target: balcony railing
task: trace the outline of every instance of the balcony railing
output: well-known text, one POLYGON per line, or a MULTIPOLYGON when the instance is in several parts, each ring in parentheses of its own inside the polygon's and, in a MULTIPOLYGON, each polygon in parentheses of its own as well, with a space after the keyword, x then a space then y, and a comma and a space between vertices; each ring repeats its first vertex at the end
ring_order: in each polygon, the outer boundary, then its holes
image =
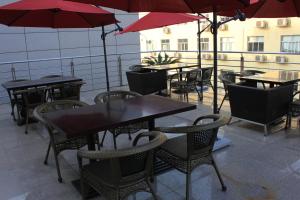
MULTIPOLYGON (((82 91, 87 91, 105 89, 105 72, 103 59, 103 55, 85 55, 84 56, 68 57, 43 59, 6 62, 0 63, 0 77, 1 83, 13 79, 21 79, 25 78, 30 79, 36 79, 46 75, 52 74, 73 75, 83 78, 86 83, 82 91)), ((250 52, 219 52, 219 60, 218 69, 230 69, 235 71, 239 71, 249 69, 253 69, 265 71, 276 70, 285 70, 300 71, 300 54, 284 53, 250 52)), ((140 63, 142 58, 150 55, 157 56, 160 51, 149 51, 145 52, 130 52, 119 54, 109 54, 108 57, 109 72, 111 87, 117 87, 127 85, 126 72, 129 66, 140 63)), ((197 51, 165 51, 169 56, 181 57, 182 62, 193 64, 197 63, 197 51)), ((213 62, 213 55, 212 51, 202 51, 202 56, 201 63, 203 67, 208 66, 212 66, 213 62), (211 55, 206 57, 204 55, 211 55)), ((7 103, 8 101, 8 97, 6 91, 1 86, 0 91, 0 104, 7 103)), ((218 87, 223 87, 220 83, 218 87)))

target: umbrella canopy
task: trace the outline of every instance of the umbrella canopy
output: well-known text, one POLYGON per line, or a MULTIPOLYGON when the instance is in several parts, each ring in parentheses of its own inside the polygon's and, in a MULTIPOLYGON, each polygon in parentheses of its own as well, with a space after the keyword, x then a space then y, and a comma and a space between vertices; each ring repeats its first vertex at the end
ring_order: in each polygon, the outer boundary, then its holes
POLYGON ((85 4, 60 0, 23 0, 17 2, 5 5, 0 8, 0 23, 10 26, 31 27, 39 27, 62 28, 90 28, 112 24, 116 23, 117 21, 114 16, 114 14, 92 5, 85 4))
POLYGON ((118 33, 122 34, 128 32, 135 32, 139 31, 146 30, 163 27, 165 26, 177 24, 190 22, 198 20, 204 18, 202 17, 197 16, 181 13, 167 13, 151 12, 127 27, 123 29, 124 30, 118 33))
MULTIPOLYGON (((258 1, 256 0, 252 0, 254 4, 253 4, 246 8, 240 10, 244 13, 245 13, 248 18, 272 18, 291 17, 300 17, 300 1, 298 0, 263 0, 257 3, 254 3, 258 1)), ((235 14, 232 12, 227 12, 221 12, 220 15, 228 16, 232 16, 235 14)))
POLYGON ((74 1, 93 4, 126 11, 129 12, 162 12, 185 13, 200 13, 216 11, 232 10, 233 9, 242 8, 250 4, 250 0, 71 0, 74 1))

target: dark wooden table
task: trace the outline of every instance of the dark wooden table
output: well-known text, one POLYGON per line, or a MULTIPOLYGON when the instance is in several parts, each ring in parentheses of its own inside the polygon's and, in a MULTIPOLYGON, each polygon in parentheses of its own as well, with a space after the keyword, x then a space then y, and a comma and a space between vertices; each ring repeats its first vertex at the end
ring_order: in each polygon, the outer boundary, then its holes
MULTIPOLYGON (((49 86, 53 85, 66 83, 73 82, 82 81, 82 79, 80 78, 75 77, 71 76, 63 76, 61 77, 56 77, 40 79, 32 80, 16 81, 18 82, 9 81, 2 83, 2 86, 6 89, 10 100, 12 112, 13 117, 13 112, 12 93, 17 90, 24 90, 30 88, 45 86, 49 86)), ((18 117, 18 125, 22 125, 23 124, 23 120, 18 117)), ((18 105, 17 108, 18 110, 18 105)), ((14 119, 15 121, 15 116, 14 119)))
MULTIPOLYGON (((155 127, 155 119, 158 118, 196 109, 196 105, 176 101, 169 98, 153 95, 146 95, 139 97, 130 99, 110 102, 112 103, 94 105, 73 109, 57 111, 45 114, 45 118, 49 124, 58 130, 66 134, 67 136, 72 137, 80 135, 86 135, 88 140, 88 150, 95 150, 94 139, 93 135, 101 131, 110 129, 138 122, 148 121, 149 125, 149 130, 153 130, 155 127)), ((155 165, 155 169, 157 173, 171 168, 158 160, 155 165)), ((78 180, 74 180, 73 184, 80 193, 80 185, 78 180)), ((89 197, 93 197, 96 193, 90 190, 89 197)))
POLYGON ((270 87, 274 87, 274 85, 278 85, 293 84, 299 81, 300 79, 300 72, 290 71, 271 71, 263 74, 259 74, 252 76, 250 76, 240 77, 240 79, 245 81, 250 82, 255 84, 259 82, 262 83, 266 83, 270 84, 270 87))

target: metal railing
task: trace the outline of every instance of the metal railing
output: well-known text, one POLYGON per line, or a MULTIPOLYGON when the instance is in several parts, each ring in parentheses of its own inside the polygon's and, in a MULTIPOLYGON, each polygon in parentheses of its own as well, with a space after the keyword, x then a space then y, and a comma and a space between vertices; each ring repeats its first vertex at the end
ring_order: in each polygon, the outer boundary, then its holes
MULTIPOLYGON (((45 75, 54 74, 71 75, 83 78, 86 83, 82 89, 86 91, 96 90, 105 88, 105 79, 103 55, 99 54, 97 55, 88 55, 69 57, 42 59, 17 61, 11 62, 4 62, 0 63, 0 77, 1 83, 9 80, 26 78, 27 79, 37 79, 45 75)), ((226 55, 226 57, 220 57, 219 64, 219 70, 224 69, 231 69, 235 71, 240 71, 244 69, 256 69, 264 71, 275 70, 287 70, 300 71, 300 54, 265 52, 231 52, 219 52, 219 54, 226 55), (283 56, 292 57, 291 61, 289 62, 279 64, 275 59, 276 56, 283 56), (266 60, 265 59, 257 60, 256 56, 272 57, 272 59, 266 60)), ((111 87, 115 87, 127 85, 126 70, 127 72, 129 66, 140 63, 142 58, 149 55, 156 56, 161 51, 147 51, 145 52, 130 52, 119 54, 109 54, 108 59, 109 71, 111 87)), ((197 51, 171 51, 164 51, 171 56, 180 56, 182 61, 188 63, 193 64, 197 64, 197 51)), ((203 51, 201 55, 210 55, 206 59, 202 58, 202 66, 212 66, 212 51, 203 51)), ((6 91, 1 86, 0 91, 0 104, 7 103, 8 101, 8 97, 6 91)))

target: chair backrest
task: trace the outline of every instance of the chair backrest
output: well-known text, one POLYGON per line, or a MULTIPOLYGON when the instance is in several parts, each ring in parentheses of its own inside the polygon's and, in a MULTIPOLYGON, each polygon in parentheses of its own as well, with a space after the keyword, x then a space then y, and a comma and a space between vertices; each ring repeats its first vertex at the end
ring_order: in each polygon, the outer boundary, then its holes
POLYGON ((52 93, 51 95, 54 101, 55 100, 75 100, 79 101, 80 99, 80 90, 83 84, 85 84, 85 83, 81 81, 76 81, 78 82, 73 82, 56 85, 52 87, 51 93, 52 93), (58 92, 55 92, 55 90, 58 90, 58 92))
POLYGON ((201 78, 203 82, 208 81, 210 81, 212 76, 213 68, 214 67, 210 67, 208 68, 204 68, 200 69, 202 70, 201 76, 202 76, 201 78))
POLYGON ((187 138, 187 155, 189 159, 198 158, 203 156, 203 157, 208 155, 212 152, 215 141, 217 137, 218 129, 222 126, 226 125, 229 121, 228 117, 220 115, 215 114, 213 115, 209 115, 203 116, 198 118, 194 121, 193 126, 171 127, 164 128, 164 127, 157 128, 157 130, 168 133, 185 133, 187 138))
POLYGON ((60 110, 71 109, 79 108, 80 107, 86 106, 89 105, 85 103, 80 101, 70 100, 59 100, 52 102, 48 102, 43 104, 36 107, 33 112, 33 116, 39 121, 45 125, 46 127, 51 129, 48 124, 45 120, 43 116, 43 114, 60 110))
POLYGON ((36 88, 29 88, 25 90, 18 90, 13 92, 15 99, 16 97, 21 95, 22 99, 22 101, 27 109, 31 109, 34 108, 39 105, 45 102, 46 101, 45 96, 46 87, 40 87, 36 88))
POLYGON ((97 104, 102 103, 107 103, 108 101, 121 100, 132 98, 138 97, 139 96, 143 96, 135 92, 130 91, 116 90, 117 91, 104 92, 99 94, 94 98, 94 102, 97 104))
POLYGON ((186 81, 189 83, 197 83, 197 81, 198 81, 201 74, 201 70, 200 69, 196 69, 194 70, 188 71, 186 75, 186 81))
POLYGON ((250 76, 258 74, 262 74, 265 73, 265 72, 257 70, 245 70, 241 72, 241 76, 250 76))
POLYGON ((95 151, 82 150, 78 151, 78 157, 80 158, 95 159, 106 160, 106 159, 110 161, 110 167, 114 183, 118 184, 137 181, 150 176, 152 171, 153 163, 153 150, 163 144, 168 138, 162 133, 157 131, 153 131, 151 132, 147 132, 141 133, 134 139, 133 143, 133 147, 124 149, 117 150, 95 151), (141 140, 143 144, 137 145, 141 140), (150 136, 151 140, 147 142, 150 136))
POLYGON ((234 73, 222 73, 224 74, 220 74, 219 77, 219 78, 223 84, 225 92, 229 91, 228 90, 228 85, 230 84, 234 84, 236 81, 236 77, 234 73))
POLYGON ((129 70, 132 71, 139 72, 145 70, 143 69, 144 65, 133 65, 129 67, 129 70))

